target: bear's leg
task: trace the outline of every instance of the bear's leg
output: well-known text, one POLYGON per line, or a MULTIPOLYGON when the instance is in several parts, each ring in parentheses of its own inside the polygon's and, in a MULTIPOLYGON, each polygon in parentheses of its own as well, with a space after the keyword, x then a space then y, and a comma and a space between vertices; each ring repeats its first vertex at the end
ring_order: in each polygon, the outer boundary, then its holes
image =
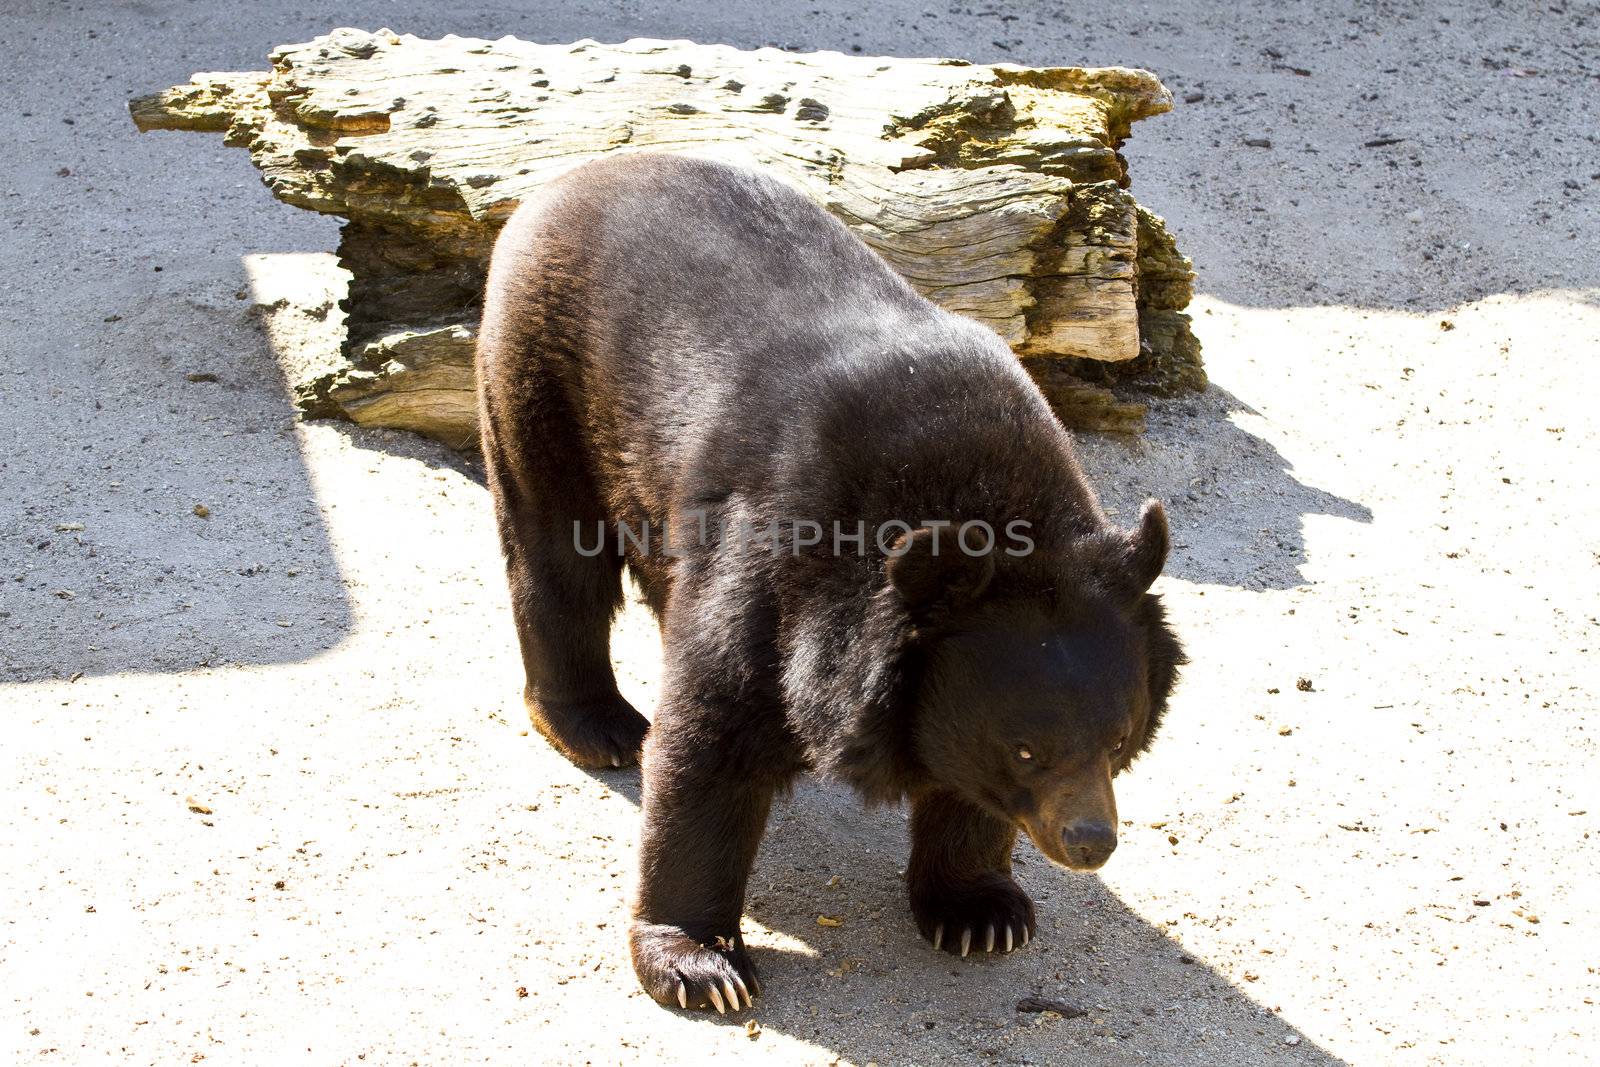
POLYGON ((609 530, 605 511, 582 458, 586 450, 570 419, 554 396, 542 396, 538 370, 531 370, 510 389, 492 380, 485 381, 482 414, 484 459, 509 580, 512 610, 525 669, 524 699, 533 726, 558 750, 580 767, 618 767, 636 763, 649 723, 618 691, 609 656, 610 622, 622 603, 622 557, 601 530, 609 530), (584 554, 599 542, 599 553, 584 554))
POLYGON ((1016 834, 1014 828, 946 791, 935 791, 912 798, 912 847, 907 877, 911 908, 920 932, 937 948, 965 957, 973 947, 986 951, 1009 951, 1030 941, 1036 929, 1032 902, 1011 876, 1011 854, 1016 834))
POLYGON ((709 741, 696 722, 682 723, 687 728, 675 731, 669 705, 666 701, 647 742, 644 760, 640 883, 629 936, 634 968, 645 991, 660 1004, 685 1008, 715 1007, 719 1012, 750 1006, 761 987, 739 931, 747 880, 759 846, 775 786, 767 779, 730 766, 737 745, 709 741))

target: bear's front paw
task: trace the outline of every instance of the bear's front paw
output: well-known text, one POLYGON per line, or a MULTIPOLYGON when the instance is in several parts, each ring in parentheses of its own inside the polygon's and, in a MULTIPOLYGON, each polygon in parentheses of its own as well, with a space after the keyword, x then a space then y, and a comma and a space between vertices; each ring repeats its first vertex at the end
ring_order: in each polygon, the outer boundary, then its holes
POLYGON ((975 881, 960 883, 929 883, 911 888, 911 908, 920 932, 935 948, 966 957, 974 947, 987 952, 1008 952, 1029 942, 1036 930, 1033 903, 1009 875, 995 873, 975 881))
POLYGON ((621 695, 587 701, 562 703, 540 699, 525 690, 524 699, 533 726, 559 751, 577 766, 589 768, 619 768, 637 763, 650 723, 621 695))
POLYGON ((636 973, 645 991, 660 1004, 688 1009, 714 1007, 719 1013, 753 1006, 753 997, 760 995, 761 989, 755 970, 736 928, 731 937, 717 936, 703 944, 676 926, 636 923, 630 933, 630 946, 636 973))

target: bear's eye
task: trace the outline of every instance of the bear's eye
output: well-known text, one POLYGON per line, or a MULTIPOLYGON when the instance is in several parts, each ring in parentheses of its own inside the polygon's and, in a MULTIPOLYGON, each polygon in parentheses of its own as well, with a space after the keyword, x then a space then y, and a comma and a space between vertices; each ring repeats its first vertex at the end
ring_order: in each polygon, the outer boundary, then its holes
POLYGON ((1033 755, 1030 749, 1026 746, 1018 746, 1016 753, 1018 759, 1024 761, 1028 761, 1032 759, 1033 755))
POLYGON ((1123 750, 1127 741, 1127 736, 1125 735, 1112 745, 1109 753, 1114 756, 1120 754, 1123 750))

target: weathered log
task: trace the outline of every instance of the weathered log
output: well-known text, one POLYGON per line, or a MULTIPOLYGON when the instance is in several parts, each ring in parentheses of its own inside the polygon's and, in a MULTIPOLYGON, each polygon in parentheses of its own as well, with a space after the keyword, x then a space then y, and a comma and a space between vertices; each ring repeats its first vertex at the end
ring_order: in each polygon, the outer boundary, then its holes
POLYGON ((616 46, 419 38, 342 29, 271 53, 270 72, 197 74, 190 83, 130 102, 138 128, 225 131, 225 144, 247 148, 270 189, 287 203, 344 217, 339 256, 350 275, 343 365, 294 380, 297 403, 308 413, 418 430, 463 448, 476 440, 471 351, 488 255, 498 228, 530 190, 587 159, 615 151, 672 150, 763 167, 794 184, 847 224, 930 299, 988 324, 1033 365, 1065 361, 1041 378, 1067 421, 1099 428, 1137 428, 1143 408, 1061 375, 1067 360, 1092 366, 1122 364, 1163 383, 1204 382, 1186 315, 1193 272, 1160 219, 1134 202, 1120 147, 1133 121, 1171 109, 1170 93, 1144 70, 981 66, 953 60, 903 60, 640 40, 616 46))

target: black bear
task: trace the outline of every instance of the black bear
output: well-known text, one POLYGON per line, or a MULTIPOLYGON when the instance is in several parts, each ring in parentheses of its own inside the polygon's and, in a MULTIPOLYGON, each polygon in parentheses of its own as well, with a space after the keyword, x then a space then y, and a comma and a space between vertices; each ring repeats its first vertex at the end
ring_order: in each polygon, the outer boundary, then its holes
POLYGON ((1151 742, 1183 656, 1150 589, 1169 550, 1164 510, 1152 500, 1131 532, 1110 525, 1081 472, 1067 435, 1008 346, 995 333, 926 301, 858 238, 800 193, 772 177, 701 159, 644 152, 589 163, 548 184, 509 219, 494 248, 478 345, 482 446, 505 558, 532 723, 561 753, 586 768, 643 763, 642 842, 630 944, 639 981, 659 1003, 738 1010, 760 989, 739 930, 746 883, 774 794, 807 769, 850 783, 868 801, 910 803, 909 905, 921 935, 946 952, 1012 950, 1034 936, 1033 906, 1009 873, 1018 828, 1050 859, 1078 870, 1099 867, 1117 844, 1112 778, 1151 742), (666 665, 660 705, 650 723, 618 693, 607 649, 626 564, 662 626, 666 665))

